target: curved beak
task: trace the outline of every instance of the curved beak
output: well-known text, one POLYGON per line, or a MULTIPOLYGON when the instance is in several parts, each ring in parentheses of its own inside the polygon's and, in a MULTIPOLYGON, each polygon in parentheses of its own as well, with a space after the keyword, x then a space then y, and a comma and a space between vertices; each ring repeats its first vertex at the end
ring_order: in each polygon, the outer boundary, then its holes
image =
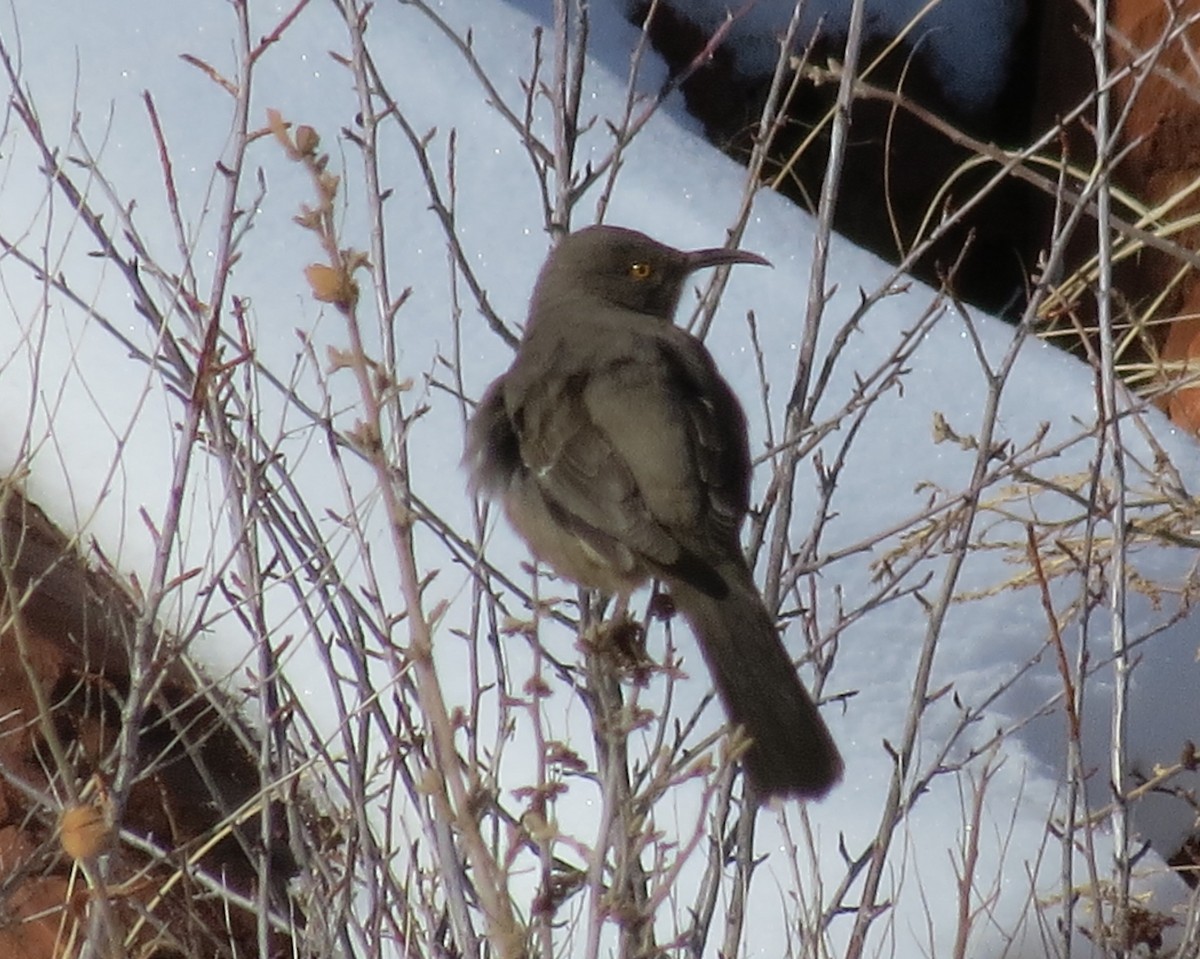
POLYGON ((767 266, 773 266, 764 256, 748 251, 729 248, 714 248, 691 251, 685 254, 686 265, 689 272, 700 269, 710 267, 743 263, 767 266))

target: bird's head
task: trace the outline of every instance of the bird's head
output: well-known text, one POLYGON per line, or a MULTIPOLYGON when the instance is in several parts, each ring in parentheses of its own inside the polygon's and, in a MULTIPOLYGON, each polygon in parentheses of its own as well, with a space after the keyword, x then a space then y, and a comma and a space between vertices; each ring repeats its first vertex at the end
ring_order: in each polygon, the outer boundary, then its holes
POLYGON ((533 295, 531 321, 537 323, 544 308, 569 309, 575 304, 602 303, 671 321, 677 308, 686 278, 700 268, 739 263, 770 265, 765 258, 750 252, 724 248, 683 251, 662 244, 639 232, 619 227, 600 225, 585 228, 564 237, 547 258, 533 295))

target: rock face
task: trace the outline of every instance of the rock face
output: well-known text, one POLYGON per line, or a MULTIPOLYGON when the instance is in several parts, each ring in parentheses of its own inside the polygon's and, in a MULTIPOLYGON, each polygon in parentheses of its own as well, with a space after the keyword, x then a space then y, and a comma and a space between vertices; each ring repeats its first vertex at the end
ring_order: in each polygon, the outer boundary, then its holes
MULTIPOLYGON (((138 618, 134 597, 114 577, 84 561, 73 545, 11 481, 0 476, 0 877, 0 955, 6 959, 44 959, 73 953, 69 943, 96 934, 91 918, 98 895, 106 898, 107 928, 129 936, 127 954, 149 957, 257 955, 256 917, 245 909, 230 908, 191 880, 176 882, 171 877, 203 842, 213 843, 192 867, 220 880, 219 885, 251 897, 258 878, 254 819, 221 835, 228 815, 259 793, 259 770, 214 692, 197 690, 178 657, 162 655, 162 682, 141 723, 138 775, 121 816, 121 827, 159 848, 160 855, 143 854, 127 842, 111 842, 106 790, 112 774, 123 701, 129 688, 128 648, 138 618), (107 852, 106 886, 91 889, 78 872, 79 861, 107 852), (65 777, 70 777, 81 802, 73 804, 65 777)), ((269 853, 274 881, 282 883, 292 869, 286 841, 281 835, 269 853)), ((269 937, 277 954, 291 954, 286 937, 274 932, 269 937)))
MULTIPOLYGON (((1200 13, 1200 0, 1183 0, 1169 5, 1161 0, 1113 0, 1110 49, 1114 70, 1129 66, 1129 75, 1118 84, 1116 113, 1129 109, 1122 140, 1130 148, 1117 173, 1123 185, 1151 209, 1168 204, 1149 226, 1161 228, 1200 213, 1200 99, 1200 64, 1194 52, 1200 48, 1200 23, 1178 30, 1187 19, 1200 13)), ((1165 333, 1157 333, 1161 359, 1169 368, 1200 359, 1200 274, 1172 254, 1146 249, 1121 274, 1121 286, 1134 307, 1153 308, 1151 319, 1161 323, 1165 333)), ((1194 432, 1200 432, 1200 387, 1178 387, 1163 399, 1170 418, 1194 432)), ((1200 247, 1200 225, 1172 231, 1174 241, 1191 252, 1200 247)), ((1188 379, 1186 372, 1174 369, 1172 378, 1188 379)))

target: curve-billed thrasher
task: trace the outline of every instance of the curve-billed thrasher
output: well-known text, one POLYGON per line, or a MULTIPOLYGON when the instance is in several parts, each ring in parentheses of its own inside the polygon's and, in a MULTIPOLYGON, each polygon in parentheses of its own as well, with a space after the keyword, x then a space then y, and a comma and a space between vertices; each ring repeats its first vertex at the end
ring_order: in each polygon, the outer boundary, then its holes
POLYGON ((664 582, 695 632, 731 721, 743 727, 751 742, 744 759, 751 781, 765 795, 822 796, 839 780, 843 765, 831 736, 798 676, 754 583, 739 544, 739 528, 749 506, 750 458, 744 413, 704 345, 672 322, 686 277, 698 268, 737 263, 768 263, 753 253, 722 249, 680 252, 631 230, 596 225, 565 237, 547 259, 534 290, 524 336, 512 365, 486 392, 468 428, 467 458, 477 490, 500 497, 511 522, 539 558, 576 584, 625 595, 654 577, 664 582))

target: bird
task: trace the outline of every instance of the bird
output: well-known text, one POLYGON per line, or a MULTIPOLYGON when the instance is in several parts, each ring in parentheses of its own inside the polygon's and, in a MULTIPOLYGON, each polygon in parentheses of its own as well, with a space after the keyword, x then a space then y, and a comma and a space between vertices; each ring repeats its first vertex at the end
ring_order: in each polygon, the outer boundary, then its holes
POLYGON ((822 798, 842 777, 843 761, 817 706, 798 676, 742 551, 739 531, 750 505, 751 462, 745 413, 703 342, 673 322, 687 278, 698 269, 730 264, 771 264, 757 253, 725 248, 680 251, 631 229, 597 224, 563 236, 541 269, 531 297, 528 318, 511 366, 486 389, 467 424, 465 460, 475 493, 499 500, 510 523, 538 559, 577 585, 624 597, 653 579, 660 582, 691 627, 732 726, 741 728, 749 743, 740 759, 760 797, 822 798))

